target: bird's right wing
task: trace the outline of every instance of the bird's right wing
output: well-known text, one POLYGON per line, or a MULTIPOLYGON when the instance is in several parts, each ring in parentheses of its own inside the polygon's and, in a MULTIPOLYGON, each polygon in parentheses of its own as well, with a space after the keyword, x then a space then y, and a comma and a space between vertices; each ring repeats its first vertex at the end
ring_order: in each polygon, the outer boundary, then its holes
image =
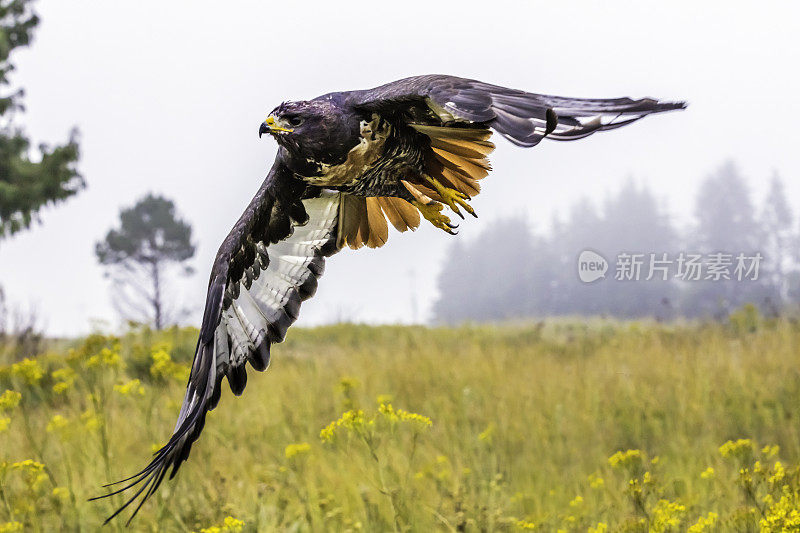
MULTIPOLYGON (((200 334, 184 400, 172 436, 145 468, 135 475, 119 482, 127 485, 101 498, 136 488, 133 496, 107 520, 112 518, 141 496, 131 518, 155 491, 169 470, 172 479, 202 431, 207 412, 215 407, 220 398, 222 377, 226 376, 233 393, 238 396, 243 392, 247 381, 246 362, 259 371, 266 370, 270 360, 270 346, 283 340, 290 325, 297 319, 301 303, 315 294, 318 278, 323 274, 325 258, 340 250, 340 212, 343 202, 341 193, 313 188, 307 189, 301 200, 281 200, 280 190, 291 186, 292 179, 277 162, 264 183, 219 249, 212 271, 200 334)), ((301 197, 288 194, 289 198, 301 197)))

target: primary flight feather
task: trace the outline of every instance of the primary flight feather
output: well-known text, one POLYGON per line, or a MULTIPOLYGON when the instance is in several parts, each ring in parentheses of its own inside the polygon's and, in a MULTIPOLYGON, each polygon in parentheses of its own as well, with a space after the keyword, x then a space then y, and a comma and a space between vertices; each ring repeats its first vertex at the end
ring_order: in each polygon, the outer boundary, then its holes
POLYGON ((427 75, 407 78, 366 90, 329 93, 309 101, 285 102, 273 110, 259 128, 259 135, 270 134, 279 144, 278 154, 263 184, 220 247, 211 272, 203 320, 184 400, 171 438, 144 469, 129 478, 109 486, 122 486, 101 498, 129 490, 135 493, 109 520, 139 499, 131 519, 168 474, 173 477, 202 431, 206 415, 219 401, 223 376, 236 396, 243 392, 247 379, 246 362, 261 372, 269 366, 271 344, 282 342, 290 325, 297 319, 301 302, 313 296, 327 257, 344 248, 379 247, 387 242, 389 223, 401 232, 419 227, 421 216, 440 229, 453 234, 456 227, 442 211, 445 206, 463 218, 461 211, 475 215, 468 201, 481 190, 479 181, 490 173, 487 157, 495 147, 489 140, 493 130, 520 147, 536 146, 542 139, 571 140, 627 125, 649 114, 685 108, 684 102, 661 102, 650 98, 582 99, 535 94, 448 75, 427 75))

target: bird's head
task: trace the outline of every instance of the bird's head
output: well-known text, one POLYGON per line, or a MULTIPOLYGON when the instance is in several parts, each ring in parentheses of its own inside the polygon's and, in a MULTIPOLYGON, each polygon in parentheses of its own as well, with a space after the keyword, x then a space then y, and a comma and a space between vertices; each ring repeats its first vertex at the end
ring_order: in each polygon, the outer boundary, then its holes
POLYGON ((314 127, 314 122, 319 122, 323 114, 320 109, 311 102, 301 101, 297 102, 284 102, 271 111, 268 117, 259 127, 259 137, 266 133, 272 135, 277 139, 291 134, 302 135, 304 131, 314 127))
MULTIPOLYGON (((327 163, 339 156, 337 148, 346 146, 353 133, 353 126, 340 108, 329 100, 314 100, 310 101, 294 101, 284 102, 271 111, 267 118, 259 127, 259 137, 265 133, 269 134, 294 157, 296 163, 303 162, 327 163)), ((354 130, 357 132, 357 122, 354 130)))

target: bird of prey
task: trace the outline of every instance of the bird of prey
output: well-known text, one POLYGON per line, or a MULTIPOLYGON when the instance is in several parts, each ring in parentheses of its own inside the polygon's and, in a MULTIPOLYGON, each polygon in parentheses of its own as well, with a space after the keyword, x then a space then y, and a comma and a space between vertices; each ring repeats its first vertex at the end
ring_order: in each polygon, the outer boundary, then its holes
POLYGON ((234 395, 241 395, 247 381, 246 364, 261 372, 269 366, 271 345, 282 342, 290 325, 297 319, 301 303, 314 295, 327 258, 343 248, 379 247, 387 243, 389 223, 401 232, 418 228, 422 217, 445 232, 454 233, 456 227, 443 211, 444 206, 463 218, 462 211, 475 216, 469 200, 480 192, 479 181, 490 173, 487 157, 495 147, 490 139, 493 130, 520 147, 535 147, 543 138, 568 141, 624 126, 653 113, 685 108, 684 102, 663 102, 648 98, 583 99, 535 94, 448 75, 425 75, 402 79, 372 89, 330 93, 307 101, 287 101, 276 107, 259 127, 259 135, 268 134, 278 142, 277 157, 258 191, 220 247, 211 272, 203 319, 185 396, 173 434, 144 469, 119 483, 123 486, 100 498, 134 489, 134 494, 109 520, 138 499, 132 518, 168 474, 173 478, 203 429, 206 413, 217 405, 225 376, 234 395))

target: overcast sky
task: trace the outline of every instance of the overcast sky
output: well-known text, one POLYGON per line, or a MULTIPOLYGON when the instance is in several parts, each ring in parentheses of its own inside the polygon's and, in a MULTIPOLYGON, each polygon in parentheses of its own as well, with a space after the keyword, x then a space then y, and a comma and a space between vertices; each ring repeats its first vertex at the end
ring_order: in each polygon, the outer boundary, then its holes
MULTIPOLYGON (((171 197, 194 227, 198 251, 193 263, 198 273, 178 287, 185 304, 200 310, 215 250, 262 181, 277 149, 271 138, 258 139, 257 129, 267 112, 283 100, 311 98, 329 91, 364 88, 414 74, 447 73, 536 92, 586 97, 647 96, 690 101, 688 111, 647 118, 633 126, 570 143, 547 142, 526 151, 500 140, 492 159, 494 170, 473 203, 481 219, 463 222, 459 238, 473 238, 490 219, 525 212, 534 227, 546 227, 554 212, 563 211, 581 194, 600 200, 629 177, 651 186, 671 212, 685 222, 692 213, 698 181, 727 158, 734 158, 759 197, 774 169, 784 176, 790 200, 800 198, 800 137, 797 132, 800 115, 800 2, 551 2, 335 2, 85 1, 41 0, 35 5, 42 19, 32 46, 12 57, 18 69, 13 81, 26 89, 24 124, 34 141, 62 142, 74 125, 81 130, 81 171, 89 186, 81 195, 43 213, 43 224, 0 243, 0 281, 13 302, 36 306, 50 334, 74 335, 88 331, 95 320, 116 323, 106 280, 94 259, 93 246, 117 220, 119 210, 150 190, 171 197)), ((331 259, 316 298, 305 304, 300 323, 311 324, 342 318, 373 322, 412 321, 412 301, 418 301, 417 320, 425 320, 435 295, 435 276, 447 264, 444 254, 453 237, 427 226, 414 233, 392 235, 386 248, 343 252, 331 259)))

